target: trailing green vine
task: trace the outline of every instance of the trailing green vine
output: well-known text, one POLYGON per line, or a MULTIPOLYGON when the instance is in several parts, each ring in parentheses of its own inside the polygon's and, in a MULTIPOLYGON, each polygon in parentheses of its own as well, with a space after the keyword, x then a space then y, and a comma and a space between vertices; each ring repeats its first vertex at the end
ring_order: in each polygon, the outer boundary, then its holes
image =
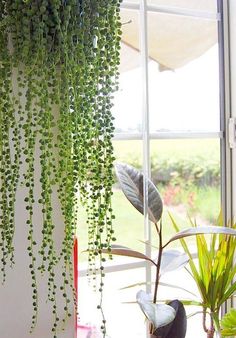
MULTIPOLYGON (((99 259, 101 272, 100 291, 103 287, 103 261, 102 250, 109 248, 114 238, 111 201, 113 178, 112 171, 113 155, 112 138, 114 130, 111 112, 113 93, 117 88, 121 27, 119 13, 121 0, 0 0, 0 221, 1 274, 4 283, 6 276, 6 265, 14 265, 14 235, 17 224, 15 217, 16 192, 20 184, 24 186, 26 193, 24 199, 27 214, 29 267, 32 278, 32 296, 33 302, 32 331, 37 322, 38 305, 37 270, 48 276, 48 300, 52 303, 53 321, 53 338, 57 337, 59 319, 57 311, 57 300, 60 296, 64 298, 65 321, 70 314, 68 292, 73 286, 72 250, 77 221, 77 197, 79 192, 82 202, 88 211, 89 259, 92 271, 96 266, 95 261, 99 259), (54 239, 55 227, 53 201, 55 194, 59 197, 64 224, 64 236, 60 253, 54 239), (35 208, 41 208, 42 239, 35 239, 35 208), (39 166, 40 198, 36 197, 36 167, 39 166), (62 263, 62 284, 57 286, 57 265, 62 263)), ((103 324, 102 328, 104 336, 106 330, 103 324)))

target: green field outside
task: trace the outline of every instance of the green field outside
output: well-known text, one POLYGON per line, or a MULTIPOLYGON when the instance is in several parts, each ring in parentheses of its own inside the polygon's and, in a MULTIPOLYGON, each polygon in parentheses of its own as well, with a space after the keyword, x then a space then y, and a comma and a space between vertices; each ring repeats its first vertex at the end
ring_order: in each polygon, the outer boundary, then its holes
MULTIPOLYGON (((154 152, 156 156, 162 157, 164 155, 174 158, 198 157, 200 156, 204 158, 219 159, 219 140, 215 139, 183 139, 185 140, 178 139, 172 140, 166 139, 168 140, 150 140, 151 156, 154 152)), ((131 158, 141 158, 142 150, 142 141, 131 140, 129 141, 113 141, 116 158, 122 160, 127 160, 131 155, 131 158)))

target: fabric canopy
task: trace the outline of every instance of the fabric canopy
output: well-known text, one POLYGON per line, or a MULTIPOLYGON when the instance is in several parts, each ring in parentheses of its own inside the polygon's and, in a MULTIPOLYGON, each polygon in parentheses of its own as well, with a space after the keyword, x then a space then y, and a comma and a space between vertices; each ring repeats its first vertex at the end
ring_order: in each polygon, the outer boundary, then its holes
MULTIPOLYGON (((148 14, 148 49, 149 57, 159 63, 161 69, 175 69, 183 66, 192 60, 200 56, 217 42, 217 20, 179 15, 168 14, 151 11, 148 14)), ((135 57, 140 48, 140 23, 139 12, 134 10, 122 8, 121 14, 122 26, 122 40, 125 45, 122 51, 126 56, 126 65, 120 65, 123 71, 128 68, 132 68, 136 67, 139 61, 135 57), (128 52, 127 46, 129 46, 129 54, 128 52)), ((216 0, 210 0, 150 0, 149 4, 160 6, 164 5, 189 10, 195 10, 203 14, 207 12, 212 14, 216 13, 216 0)))

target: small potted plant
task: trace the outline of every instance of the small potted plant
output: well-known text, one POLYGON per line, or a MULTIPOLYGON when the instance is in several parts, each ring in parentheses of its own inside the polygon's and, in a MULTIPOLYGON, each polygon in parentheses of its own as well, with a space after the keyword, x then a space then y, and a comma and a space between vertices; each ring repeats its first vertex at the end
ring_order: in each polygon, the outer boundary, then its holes
MULTIPOLYGON (((189 259, 190 274, 193 278, 197 286, 199 293, 201 299, 199 303, 202 307, 203 311, 203 328, 208 338, 219 337, 221 336, 220 314, 220 309, 224 302, 232 296, 236 290, 236 284, 235 280, 236 270, 236 264, 234 260, 236 247, 236 236, 230 236, 226 233, 219 234, 215 233, 208 238, 203 234, 196 236, 196 243, 197 255, 192 255, 184 238, 180 239, 183 248, 189 259), (206 322, 207 314, 210 318, 208 326, 206 322), (197 263, 195 260, 197 257, 197 263)), ((236 323, 236 312, 232 311, 223 321, 223 325, 229 322, 233 316, 235 316, 234 320, 236 323)), ((171 215, 170 216, 174 227, 176 231, 179 231, 179 227, 171 215)), ((197 227, 196 223, 192 222, 191 223, 193 230, 197 227)), ((223 222, 220 216, 219 223, 222 227, 223 222)), ((236 226, 235 223, 229 230, 234 230, 236 226)), ((223 330, 224 333, 229 331, 223 330)))
POLYGON ((147 256, 142 253, 120 245, 113 245, 108 249, 103 249, 103 253, 109 253, 115 255, 119 255, 143 259, 152 263, 156 270, 156 275, 154 283, 154 291, 152 297, 141 290, 137 294, 136 299, 146 317, 149 322, 150 338, 185 338, 187 323, 185 310, 183 304, 178 300, 174 300, 166 304, 158 303, 157 291, 160 284, 160 279, 164 272, 170 271, 186 265, 190 258, 187 251, 185 254, 176 250, 167 250, 167 246, 172 242, 189 236, 200 235, 205 233, 233 235, 236 236, 236 230, 221 226, 207 226, 191 227, 178 232, 165 243, 163 241, 163 235, 164 227, 162 223, 162 217, 163 205, 161 197, 157 189, 150 179, 144 177, 142 172, 129 165, 121 163, 115 164, 116 174, 122 190, 129 201, 138 211, 144 214, 144 196, 143 192, 144 182, 146 187, 148 204, 147 207, 147 214, 149 219, 155 227, 158 241, 158 255, 156 259, 147 256))

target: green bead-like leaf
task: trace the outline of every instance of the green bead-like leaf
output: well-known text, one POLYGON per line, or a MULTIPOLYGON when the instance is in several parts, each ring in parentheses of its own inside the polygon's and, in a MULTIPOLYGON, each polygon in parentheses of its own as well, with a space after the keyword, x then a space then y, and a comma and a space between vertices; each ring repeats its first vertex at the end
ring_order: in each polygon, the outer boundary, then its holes
MULTIPOLYGON (((63 297, 65 314, 64 322, 70 316, 68 290, 73 294, 72 262, 71 258, 76 231, 77 219, 78 190, 88 215, 88 231, 91 267, 97 258, 103 260, 102 255, 94 256, 103 247, 109 248, 115 239, 112 221, 114 217, 111 202, 113 178, 113 152, 112 139, 114 130, 112 112, 112 94, 117 88, 119 59, 120 29, 120 0, 103 0, 93 1, 35 1, 1 0, 0 5, 0 181, 0 209, 1 219, 0 230, 1 276, 4 283, 8 264, 14 265, 14 236, 18 221, 15 212, 15 205, 18 188, 22 186, 25 193, 21 204, 25 206, 27 217, 25 221, 28 228, 27 240, 28 244, 27 250, 30 260, 29 264, 33 291, 33 311, 31 332, 36 325, 38 308, 37 271, 48 273, 48 299, 52 305, 52 312, 54 320, 52 331, 56 337, 58 324, 57 307, 57 297, 63 297), (60 226, 64 226, 64 236, 60 247, 55 240, 56 225, 55 220, 58 211, 54 206, 55 196, 60 204, 59 214, 63 217, 60 226), (41 229, 41 236, 35 240, 35 222, 41 229), (56 281, 60 280, 61 285, 56 285, 56 281), (59 262, 63 265, 58 269, 59 262), (34 212, 37 208, 37 218, 34 212)), ((74 302, 76 306, 76 296, 74 302)))

